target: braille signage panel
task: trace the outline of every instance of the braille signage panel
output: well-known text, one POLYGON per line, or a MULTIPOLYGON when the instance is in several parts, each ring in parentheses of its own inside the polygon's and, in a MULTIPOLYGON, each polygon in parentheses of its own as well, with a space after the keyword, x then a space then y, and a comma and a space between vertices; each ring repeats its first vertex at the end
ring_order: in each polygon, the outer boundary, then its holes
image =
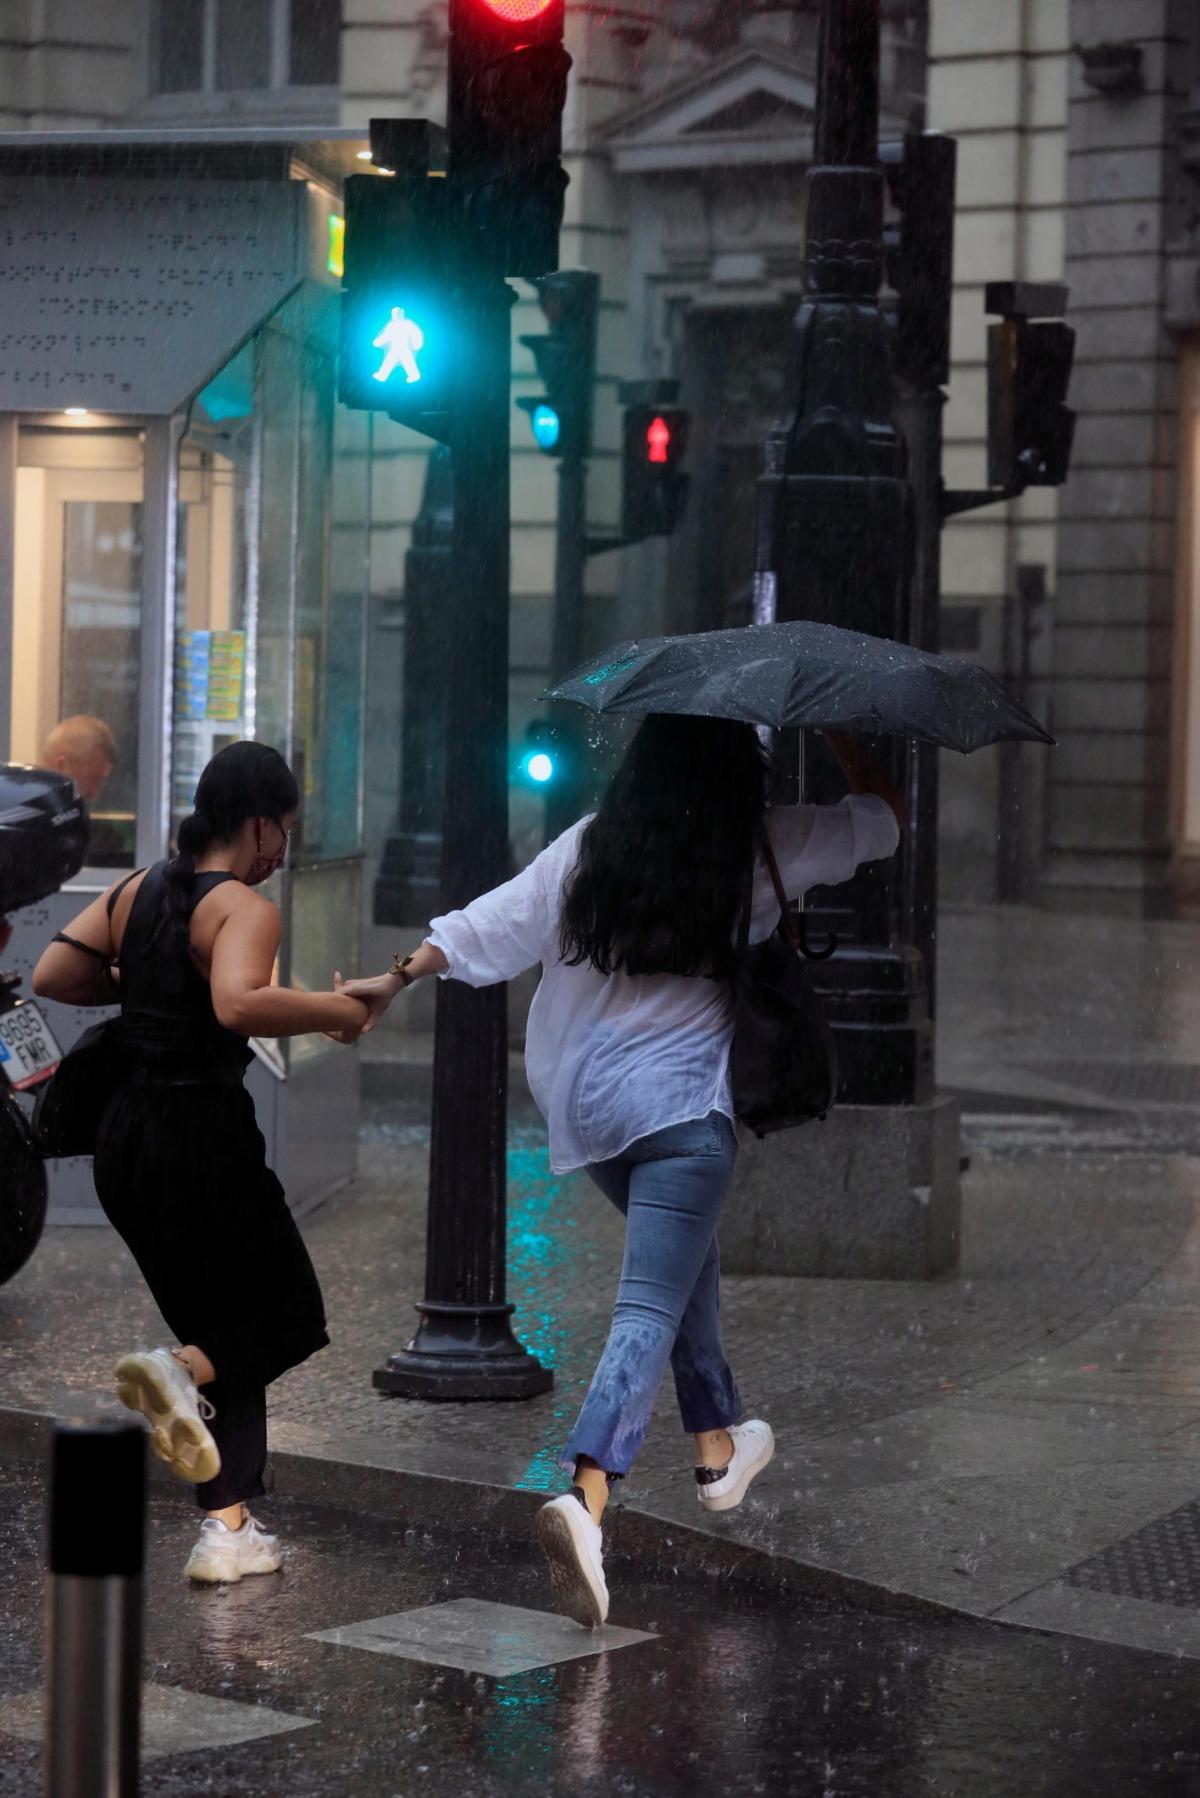
POLYGON ((291 292, 305 273, 307 242, 302 221, 303 185, 283 182, 22 177, 0 179, 0 410, 55 411, 73 407, 119 414, 167 414, 179 408, 291 292))

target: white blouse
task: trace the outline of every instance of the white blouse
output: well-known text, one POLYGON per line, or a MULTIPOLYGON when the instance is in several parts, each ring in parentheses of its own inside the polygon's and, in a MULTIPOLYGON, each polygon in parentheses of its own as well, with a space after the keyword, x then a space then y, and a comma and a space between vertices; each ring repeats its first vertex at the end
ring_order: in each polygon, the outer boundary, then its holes
MULTIPOLYGON (((601 974, 589 965, 569 966, 560 958, 559 941, 563 887, 577 862, 584 818, 563 833, 515 878, 459 910, 433 920, 427 937, 448 959, 447 977, 478 987, 505 981, 540 963, 544 970, 528 1017, 526 1062, 531 1093, 548 1123, 552 1169, 560 1174, 618 1156, 633 1142, 661 1129, 718 1111, 733 1117, 728 1067, 733 1030, 733 1005, 728 983, 700 976, 601 974)), ((800 806, 768 812, 768 831, 789 897, 847 880, 860 864, 891 856, 898 846, 899 828, 890 807, 878 796, 857 794, 831 806, 800 806)), ((750 941, 764 941, 778 922, 778 908, 769 874, 761 860, 755 870, 750 941)))

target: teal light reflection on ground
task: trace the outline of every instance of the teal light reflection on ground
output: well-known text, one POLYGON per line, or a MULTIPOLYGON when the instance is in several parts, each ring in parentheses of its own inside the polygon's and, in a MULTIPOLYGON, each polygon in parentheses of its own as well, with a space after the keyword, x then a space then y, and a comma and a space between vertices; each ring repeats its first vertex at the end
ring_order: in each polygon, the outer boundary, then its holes
POLYGON ((512 1768, 526 1780, 536 1779, 539 1772, 544 1774, 549 1789, 558 1724, 559 1688, 558 1669, 549 1666, 496 1682, 488 1698, 490 1716, 487 1724, 485 1753, 488 1761, 512 1768))

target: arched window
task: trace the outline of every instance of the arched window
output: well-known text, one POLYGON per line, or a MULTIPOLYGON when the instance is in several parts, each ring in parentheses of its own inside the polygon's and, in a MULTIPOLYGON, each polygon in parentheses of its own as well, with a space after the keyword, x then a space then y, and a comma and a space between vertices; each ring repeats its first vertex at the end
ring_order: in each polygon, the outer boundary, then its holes
POLYGON ((210 95, 320 87, 334 88, 338 85, 341 0, 155 0, 150 89, 156 95, 210 95))

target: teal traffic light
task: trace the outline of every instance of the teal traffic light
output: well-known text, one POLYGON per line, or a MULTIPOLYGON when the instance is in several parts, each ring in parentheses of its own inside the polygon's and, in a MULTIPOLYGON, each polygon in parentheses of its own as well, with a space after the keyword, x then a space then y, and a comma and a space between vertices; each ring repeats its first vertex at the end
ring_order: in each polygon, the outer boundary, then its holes
POLYGON ((445 181, 420 171, 394 176, 356 176, 346 181, 344 267, 340 334, 339 395, 345 405, 388 412, 390 416, 432 437, 445 437, 457 384, 471 379, 471 334, 460 324, 457 241, 448 213, 445 181))
POLYGON ((559 414, 553 406, 545 402, 533 402, 530 408, 530 416, 532 432, 536 442, 545 453, 553 453, 559 445, 561 434, 561 422, 559 414))
POLYGON ((554 757, 546 751, 540 750, 528 753, 523 760, 523 770, 532 782, 539 785, 545 785, 553 779, 556 768, 554 757))
POLYGON ((516 778, 520 783, 533 789, 545 791, 562 778, 564 771, 564 756, 562 743, 554 726, 543 721, 533 721, 526 728, 516 762, 516 778))
POLYGON ((599 277, 591 271, 571 268, 543 276, 534 282, 549 329, 543 334, 522 334, 520 342, 530 350, 546 391, 542 398, 520 398, 516 404, 529 414, 534 439, 545 455, 579 459, 588 457, 591 445, 600 289, 599 277))

